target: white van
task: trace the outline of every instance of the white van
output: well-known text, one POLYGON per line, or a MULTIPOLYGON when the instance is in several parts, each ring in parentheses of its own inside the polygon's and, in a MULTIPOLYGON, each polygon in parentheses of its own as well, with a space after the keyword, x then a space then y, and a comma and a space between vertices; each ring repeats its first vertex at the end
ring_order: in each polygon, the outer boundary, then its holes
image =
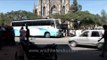
POLYGON ((84 45, 95 46, 100 49, 102 45, 104 39, 99 42, 98 41, 102 36, 104 32, 104 30, 86 30, 84 31, 79 35, 72 37, 69 38, 69 44, 72 46, 80 45, 84 45))

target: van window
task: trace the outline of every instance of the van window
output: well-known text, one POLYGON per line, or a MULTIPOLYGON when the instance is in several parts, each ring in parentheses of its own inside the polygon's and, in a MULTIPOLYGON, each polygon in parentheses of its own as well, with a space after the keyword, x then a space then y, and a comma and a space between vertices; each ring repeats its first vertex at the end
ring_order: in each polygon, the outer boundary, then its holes
POLYGON ((100 35, 98 31, 93 31, 91 35, 91 37, 100 37, 100 35))
POLYGON ((88 35, 88 31, 85 32, 79 36, 83 37, 87 37, 88 35))

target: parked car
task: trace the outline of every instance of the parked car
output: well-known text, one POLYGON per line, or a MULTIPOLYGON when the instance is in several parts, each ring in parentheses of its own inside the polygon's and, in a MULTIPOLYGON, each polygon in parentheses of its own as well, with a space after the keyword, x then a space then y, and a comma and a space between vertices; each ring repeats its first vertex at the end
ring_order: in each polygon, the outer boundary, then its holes
POLYGON ((102 36, 104 32, 104 30, 87 30, 83 31, 80 35, 73 36, 75 37, 70 37, 69 39, 69 43, 70 45, 76 47, 74 46, 80 45, 84 45, 95 46, 100 49, 101 49, 103 41, 102 39, 99 43, 98 41, 102 36))

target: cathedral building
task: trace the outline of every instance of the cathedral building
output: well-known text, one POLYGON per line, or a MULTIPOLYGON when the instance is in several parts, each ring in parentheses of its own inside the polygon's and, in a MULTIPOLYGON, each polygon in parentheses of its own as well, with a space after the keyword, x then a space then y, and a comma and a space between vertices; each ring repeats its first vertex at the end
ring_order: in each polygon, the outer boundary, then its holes
MULTIPOLYGON (((69 10, 70 10, 70 0, 38 0, 38 7, 37 10, 34 9, 34 13, 35 13, 35 11, 37 11, 37 13, 39 16, 42 16, 42 17, 49 17, 51 15, 56 13, 58 13, 58 14, 65 14, 68 13, 69 10)), ((35 8, 35 7, 34 7, 35 8)))

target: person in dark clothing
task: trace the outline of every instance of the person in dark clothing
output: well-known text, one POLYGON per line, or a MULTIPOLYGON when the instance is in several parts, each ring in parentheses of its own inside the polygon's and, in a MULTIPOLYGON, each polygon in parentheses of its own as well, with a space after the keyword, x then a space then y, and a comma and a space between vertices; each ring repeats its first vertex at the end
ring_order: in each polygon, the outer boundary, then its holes
POLYGON ((0 51, 2 47, 2 30, 0 25, 0 51))
POLYGON ((12 26, 6 26, 6 31, 8 35, 8 37, 7 35, 8 39, 9 45, 15 45, 15 35, 14 30, 12 26))
POLYGON ((5 43, 4 38, 5 38, 4 34, 6 30, 3 24, 1 27, 0 25, 0 41, 1 49, 2 47, 5 43))
POLYGON ((107 41, 107 25, 103 25, 104 30, 104 34, 102 38, 99 40, 98 41, 98 42, 104 38, 104 42, 102 47, 102 51, 101 55, 98 56, 104 57, 106 49, 107 41))
POLYGON ((26 40, 29 41, 30 33, 30 31, 27 25, 26 28, 26 40))
POLYGON ((2 37, 5 44, 6 45, 12 45, 10 46, 15 45, 15 36, 13 27, 8 25, 6 25, 4 26, 5 30, 2 35, 4 37, 2 37))
POLYGON ((8 28, 10 32, 10 37, 11 37, 10 41, 11 43, 10 44, 14 46, 15 44, 15 34, 14 30, 12 26, 9 26, 8 28))
MULTIPOLYGON (((20 35, 21 45, 23 49, 23 50, 28 58, 29 54, 28 56, 29 52, 28 54, 29 49, 29 40, 30 32, 28 28, 28 26, 26 26, 26 30, 24 30, 23 25, 20 30, 20 35)), ((22 58, 23 59, 24 59, 23 55, 22 58)))
POLYGON ((2 46, 11 45, 11 46, 15 45, 15 36, 13 27, 8 25, 3 25, 5 26, 1 26, 0 29, 0 44, 2 44, 2 46))
POLYGON ((4 41, 3 38, 3 34, 5 30, 6 29, 2 26, 0 26, 0 51, 2 47, 4 42, 2 41, 4 41))
POLYGON ((63 36, 67 36, 67 33, 68 25, 65 21, 61 24, 61 28, 63 31, 63 36))

